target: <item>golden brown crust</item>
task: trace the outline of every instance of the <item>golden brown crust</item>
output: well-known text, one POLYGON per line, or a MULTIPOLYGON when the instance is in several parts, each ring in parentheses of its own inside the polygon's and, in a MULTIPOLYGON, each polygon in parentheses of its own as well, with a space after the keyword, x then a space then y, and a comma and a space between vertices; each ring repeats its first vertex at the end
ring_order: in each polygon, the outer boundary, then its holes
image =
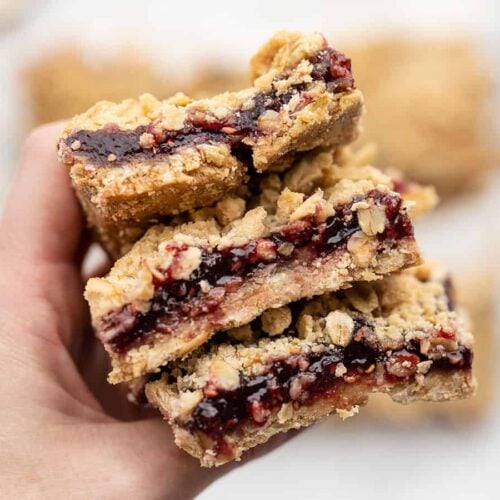
POLYGON ((114 258, 127 252, 135 241, 163 214, 176 214, 197 206, 211 205, 214 201, 223 197, 226 192, 239 186, 243 181, 246 169, 231 153, 227 146, 207 146, 183 151, 182 159, 174 156, 152 166, 147 164, 130 162, 126 167, 88 171, 81 165, 75 165, 70 171, 72 182, 85 211, 90 225, 105 248, 114 258), (184 162, 190 162, 192 170, 185 168, 184 162))

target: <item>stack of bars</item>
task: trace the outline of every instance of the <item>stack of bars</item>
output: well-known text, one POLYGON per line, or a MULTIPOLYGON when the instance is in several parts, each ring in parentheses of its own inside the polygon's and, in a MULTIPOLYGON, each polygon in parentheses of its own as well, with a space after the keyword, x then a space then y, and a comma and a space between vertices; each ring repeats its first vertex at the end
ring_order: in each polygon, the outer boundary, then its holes
POLYGON ((264 45, 251 60, 254 82, 251 88, 194 101, 182 94, 161 102, 149 95, 117 104, 102 101, 67 125, 57 146, 94 233, 112 257, 118 258, 108 276, 89 280, 86 290, 94 327, 112 360, 111 383, 128 383, 131 395, 158 408, 174 430, 176 443, 206 466, 222 465, 279 432, 308 425, 334 412, 344 418, 355 414, 371 393, 386 393, 396 402, 453 400, 472 396, 475 385, 471 372, 472 338, 454 304, 450 277, 436 264, 421 262, 411 219, 435 206, 434 189, 410 183, 395 171, 382 171, 366 164, 363 153, 350 153, 347 145, 356 139, 364 100, 353 79, 350 60, 329 46, 323 36, 280 32, 264 45))

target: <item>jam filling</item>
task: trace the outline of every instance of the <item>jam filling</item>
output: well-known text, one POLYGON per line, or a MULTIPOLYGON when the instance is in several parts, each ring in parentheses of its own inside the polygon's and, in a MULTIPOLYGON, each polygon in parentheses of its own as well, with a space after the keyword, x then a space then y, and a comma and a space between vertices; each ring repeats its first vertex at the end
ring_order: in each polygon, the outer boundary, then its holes
MULTIPOLYGON (((360 230, 356 212, 351 211, 351 206, 362 198, 354 198, 351 204, 338 206, 334 215, 320 225, 309 219, 302 219, 283 226, 269 236, 251 242, 243 246, 218 250, 210 248, 202 249, 200 266, 191 273, 188 280, 177 280, 172 277, 171 268, 159 271, 156 275, 163 274, 162 278, 154 277, 155 291, 148 312, 137 312, 130 304, 104 318, 100 332, 115 352, 122 353, 145 341, 146 337, 156 334, 175 334, 176 327, 180 322, 215 312, 227 293, 235 292, 246 279, 265 268, 287 262, 308 262, 331 254, 344 248, 350 236, 360 230)), ((378 206, 384 206, 387 220, 385 231, 377 237, 386 244, 414 235, 411 221, 401 208, 402 200, 393 194, 385 194, 374 190, 368 194, 378 206)), ((174 253, 173 266, 176 258, 189 247, 173 244, 167 249, 174 253)))
MULTIPOLYGON (((193 432, 200 431, 209 436, 214 442, 214 450, 220 452, 224 446, 224 435, 246 422, 258 426, 265 424, 272 410, 291 402, 297 407, 312 404, 319 399, 334 397, 343 384, 359 382, 375 386, 380 383, 382 373, 383 383, 395 385, 415 376, 418 362, 429 360, 420 351, 419 347, 415 342, 403 349, 392 352, 382 352, 363 340, 353 340, 344 348, 328 345, 323 352, 288 356, 286 359, 274 359, 266 366, 263 374, 256 376, 250 376, 240 373, 240 386, 233 390, 221 390, 210 385, 204 389, 204 398, 197 406, 188 422, 179 424, 193 432), (339 377, 336 373, 339 363, 343 363, 343 375, 339 377)), ((441 357, 433 361, 432 369, 447 370, 470 369, 472 364, 472 351, 460 345, 456 351, 443 353, 441 357)), ((371 328, 365 321, 355 321, 355 330, 371 328)))
MULTIPOLYGON (((79 144, 78 154, 82 154, 98 166, 109 166, 126 160, 131 157, 149 158, 160 155, 169 155, 184 147, 208 143, 228 144, 233 149, 241 149, 243 138, 256 135, 258 128, 258 118, 267 110, 278 111, 300 92, 304 92, 304 104, 309 104, 305 84, 297 84, 281 95, 275 90, 264 93, 258 93, 254 98, 254 106, 250 109, 241 110, 222 120, 204 116, 199 111, 190 110, 183 129, 177 130, 163 130, 154 123, 147 126, 140 126, 133 130, 120 130, 116 125, 110 124, 99 130, 93 131, 82 130, 68 136, 64 141, 69 148, 77 140, 79 144), (140 138, 145 133, 151 134, 154 142, 146 148, 141 145, 140 138), (113 162, 109 161, 109 155, 113 155, 113 162)), ((324 81, 330 93, 338 93, 354 88, 354 81, 352 77, 350 60, 330 47, 316 54, 310 61, 313 65, 312 77, 317 81, 324 81)))

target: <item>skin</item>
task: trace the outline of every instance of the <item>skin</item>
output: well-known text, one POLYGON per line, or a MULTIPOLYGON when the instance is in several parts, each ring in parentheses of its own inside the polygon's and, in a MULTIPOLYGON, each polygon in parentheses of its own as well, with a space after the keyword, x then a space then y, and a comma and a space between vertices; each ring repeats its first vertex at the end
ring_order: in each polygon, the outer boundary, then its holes
MULTIPOLYGON (((13 187, 0 222, 0 443, 0 475, 2 479, 2 495, 6 498, 57 498, 63 495, 73 498, 191 498, 234 466, 226 466, 216 469, 201 469, 197 461, 176 447, 169 428, 156 413, 146 414, 126 402, 123 388, 109 386, 104 379, 109 367, 104 351, 91 333, 87 308, 82 296, 85 279, 82 275, 82 262, 89 245, 82 214, 70 184, 67 172, 56 159, 55 146, 62 124, 53 124, 36 129, 25 142, 13 187)), ((273 447, 285 438, 273 439, 273 447)))

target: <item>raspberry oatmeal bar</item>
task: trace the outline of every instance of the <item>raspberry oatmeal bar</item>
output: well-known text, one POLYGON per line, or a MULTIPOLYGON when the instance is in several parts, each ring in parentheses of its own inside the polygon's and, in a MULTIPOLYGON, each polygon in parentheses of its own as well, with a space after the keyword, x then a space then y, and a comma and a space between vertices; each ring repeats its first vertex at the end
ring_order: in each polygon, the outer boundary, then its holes
POLYGON ((369 112, 363 117, 362 143, 375 142, 378 147, 378 161, 396 166, 415 181, 435 185, 439 195, 445 197, 471 191, 483 185, 487 174, 498 164, 498 148, 495 143, 495 120, 490 103, 494 90, 492 66, 473 39, 457 38, 388 36, 380 38, 368 38, 359 43, 341 43, 340 47, 349 54, 353 61, 357 85, 362 89, 369 112))
MULTIPOLYGON (((160 409, 173 428, 177 445, 199 459, 204 466, 214 466, 239 458, 244 451, 266 441, 276 433, 308 425, 333 412, 344 418, 357 413, 359 405, 365 403, 370 393, 385 392, 395 401, 404 404, 419 400, 446 401, 467 397, 474 393, 475 382, 471 374, 472 338, 458 314, 452 309, 447 292, 449 279, 441 269, 431 265, 423 265, 369 284, 363 283, 335 294, 269 311, 245 328, 247 338, 262 333, 277 337, 232 344, 226 341, 191 357, 146 386, 146 394, 150 402, 160 409)), ((241 338, 241 327, 236 334, 241 338)))
POLYGON ((401 196, 379 181, 384 177, 374 170, 371 179, 356 179, 357 171, 339 172, 339 181, 328 189, 328 196, 320 189, 308 196, 285 189, 277 200, 275 210, 256 207, 222 228, 214 219, 202 220, 174 227, 155 226, 127 254, 118 261, 108 276, 89 280, 86 291, 96 332, 111 356, 113 368, 109 381, 117 383, 154 371, 167 362, 188 354, 216 332, 248 323, 267 309, 279 307, 293 301, 347 287, 354 281, 369 281, 420 262, 411 222, 401 196))
POLYGON ((129 99, 118 104, 102 101, 85 113, 74 118, 66 127, 59 142, 59 157, 69 169, 74 186, 90 222, 105 246, 112 255, 118 255, 117 238, 133 239, 139 237, 138 225, 144 228, 162 216, 175 214, 188 209, 209 205, 243 182, 247 171, 281 170, 287 167, 297 154, 321 146, 339 146, 355 139, 363 106, 361 93, 355 89, 349 59, 330 47, 321 34, 302 35, 285 32, 276 35, 254 56, 252 63, 256 77, 253 87, 237 92, 229 92, 207 99, 192 101, 182 94, 161 102, 150 95, 144 95, 138 100, 129 99))
POLYGON ((445 405, 430 405, 423 402, 408 407, 391 404, 391 401, 381 395, 372 398, 363 412, 362 418, 357 421, 358 425, 372 424, 400 427, 420 427, 438 422, 443 425, 462 427, 476 425, 494 410, 495 379, 491 375, 494 365, 495 341, 495 317, 496 283, 487 261, 469 271, 454 276, 453 286, 447 289, 453 304, 461 312, 467 326, 474 334, 474 375, 477 380, 478 385, 475 397, 451 402, 445 405))

